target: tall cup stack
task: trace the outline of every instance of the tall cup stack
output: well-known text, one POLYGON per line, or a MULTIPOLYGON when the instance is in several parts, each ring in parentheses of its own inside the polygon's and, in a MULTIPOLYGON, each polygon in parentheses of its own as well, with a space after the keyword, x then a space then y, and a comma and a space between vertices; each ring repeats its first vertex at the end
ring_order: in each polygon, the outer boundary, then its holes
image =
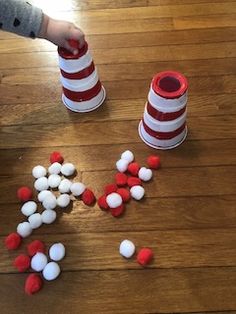
POLYGON ((188 86, 187 79, 180 73, 173 71, 167 71, 156 74, 152 80, 148 96, 148 100, 145 106, 143 117, 139 125, 139 134, 142 140, 148 145, 157 149, 169 149, 179 146, 185 139, 187 134, 186 117, 187 113, 186 109, 187 101, 187 92, 188 86))

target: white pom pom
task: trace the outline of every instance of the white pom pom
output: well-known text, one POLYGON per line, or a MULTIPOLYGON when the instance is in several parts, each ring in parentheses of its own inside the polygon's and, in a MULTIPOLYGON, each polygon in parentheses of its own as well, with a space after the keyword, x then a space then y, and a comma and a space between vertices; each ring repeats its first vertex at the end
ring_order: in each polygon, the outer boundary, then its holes
POLYGON ((53 210, 52 210, 46 209, 48 210, 44 210, 41 215, 42 219, 42 222, 46 224, 50 224, 54 222, 56 218, 56 212, 53 210))
POLYGON ((127 160, 130 164, 134 159, 134 155, 131 151, 127 150, 121 154, 121 159, 127 160))
POLYGON ((123 240, 120 245, 119 251, 120 253, 123 257, 128 258, 132 257, 135 252, 135 247, 134 243, 129 240, 123 240))
POLYGON ((118 171, 123 173, 124 172, 128 169, 129 162, 128 161, 124 159, 121 159, 116 162, 116 167, 118 171))
POLYGON ((47 190, 49 186, 48 185, 48 179, 45 177, 41 177, 35 181, 34 186, 37 191, 40 191, 47 190))
POLYGON ((41 202, 43 202, 46 197, 54 194, 50 191, 48 190, 45 190, 41 191, 38 195, 38 200, 41 202))
POLYGON ((61 173, 66 176, 70 176, 74 174, 75 170, 76 170, 74 165, 71 163, 66 163, 62 165, 61 169, 61 173))
POLYGON ((43 166, 39 165, 37 166, 35 166, 32 170, 32 175, 37 179, 41 177, 45 177, 47 173, 47 171, 43 166))
POLYGON ((52 194, 47 196, 46 195, 45 199, 44 199, 42 204, 45 209, 49 209, 50 210, 54 209, 57 205, 57 201, 55 195, 52 194))
POLYGON ((138 174, 139 178, 144 181, 149 181, 152 177, 153 174, 151 169, 149 169, 145 167, 141 167, 138 174))
POLYGON ((49 187, 53 188, 57 188, 59 185, 61 181, 61 177, 57 174, 51 174, 48 178, 48 183, 49 187))
POLYGON ((130 189, 131 196, 135 199, 138 200, 141 200, 143 197, 145 193, 145 191, 143 187, 138 185, 134 186, 130 189))
POLYGON ((32 229, 36 229, 39 228, 42 224, 42 218, 40 213, 36 213, 32 215, 28 218, 28 220, 32 229))
POLYGON ((20 236, 24 238, 28 236, 32 233, 32 229, 29 222, 23 222, 19 224, 18 224, 17 228, 17 232, 20 236))
POLYGON ((29 216, 35 213, 37 209, 37 204, 33 201, 29 201, 25 203, 24 204, 21 208, 21 211, 23 215, 28 216, 29 216))
POLYGON ((111 208, 115 208, 121 205, 122 203, 122 198, 119 194, 114 192, 114 193, 109 194, 106 198, 106 201, 109 207, 111 208))
POLYGON ((74 196, 79 196, 84 192, 86 188, 84 184, 80 182, 76 182, 72 184, 70 188, 71 191, 74 196))
POLYGON ((51 262, 47 264, 43 270, 43 276, 46 280, 50 281, 55 279, 59 276, 60 272, 60 268, 58 264, 54 262, 51 262))
POLYGON ((44 254, 40 252, 37 253, 32 257, 31 262, 31 268, 36 271, 39 272, 43 270, 47 264, 48 260, 47 262, 47 256, 44 254))
POLYGON ((70 196, 67 194, 61 194, 57 199, 57 204, 58 206, 63 208, 68 206, 70 203, 70 196))
POLYGON ((70 192, 70 188, 72 184, 72 182, 71 181, 67 179, 63 179, 60 184, 58 188, 58 189, 60 192, 61 193, 68 193, 70 192))
POLYGON ((61 170, 62 165, 60 163, 56 162, 54 162, 48 169, 49 174, 58 174, 62 171, 61 170))
POLYGON ((61 243, 56 243, 52 245, 49 250, 49 255, 51 259, 51 260, 55 261, 59 261, 63 259, 65 255, 65 248, 63 244, 61 243))

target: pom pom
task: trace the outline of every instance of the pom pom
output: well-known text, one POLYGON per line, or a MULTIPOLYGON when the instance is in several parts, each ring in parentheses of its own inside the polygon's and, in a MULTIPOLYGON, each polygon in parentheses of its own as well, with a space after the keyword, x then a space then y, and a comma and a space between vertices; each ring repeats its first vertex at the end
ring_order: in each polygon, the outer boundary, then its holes
POLYGON ((127 180, 128 178, 126 174, 118 172, 117 174, 116 172, 115 178, 116 184, 119 186, 125 186, 127 184, 127 180))
POLYGON ((76 171, 75 166, 71 163, 66 163, 62 165, 61 169, 61 173, 65 176, 72 176, 75 172, 76 171))
POLYGON ((18 248, 20 246, 22 238, 21 237, 18 233, 12 233, 8 235, 5 239, 5 245, 8 250, 14 250, 18 248))
POLYGON ((155 155, 152 155, 147 158, 147 162, 148 166, 152 169, 158 169, 160 166, 160 157, 155 155))
POLYGON ((41 215, 42 217, 42 222, 46 224, 50 224, 54 222, 56 218, 56 212, 53 210, 47 209, 43 211, 41 215))
POLYGON ((125 209, 124 205, 122 203, 121 205, 115 208, 111 208, 110 211, 112 216, 114 217, 118 217, 122 215, 125 209))
POLYGON ((28 243, 27 250, 30 257, 31 255, 31 257, 35 255, 35 254, 39 252, 41 253, 45 253, 46 251, 45 245, 42 241, 38 240, 36 240, 32 241, 29 245, 28 243))
POLYGON ((101 195, 103 196, 100 196, 97 202, 98 202, 98 206, 102 209, 104 210, 108 210, 109 208, 109 207, 106 201, 106 195, 101 195))
POLYGON ((46 177, 42 177, 40 178, 39 178, 35 181, 34 186, 37 191, 40 191, 47 190, 49 186, 48 183, 48 179, 46 177))
POLYGON ((147 169, 146 167, 141 167, 138 174, 139 178, 144 181, 149 181, 152 177, 153 174, 151 169, 147 169))
POLYGON ((122 173, 126 171, 128 168, 129 163, 128 161, 124 159, 121 159, 116 162, 116 167, 118 171, 122 173))
POLYGON ((58 186, 58 190, 61 192, 59 193, 69 193, 70 191, 70 190, 72 183, 71 181, 67 179, 63 179, 60 183, 59 188, 58 186))
POLYGON ((71 191, 74 196, 79 196, 84 192, 86 188, 84 184, 80 182, 76 182, 72 184, 70 188, 71 191))
POLYGON ((138 200, 141 200, 143 197, 145 193, 145 191, 143 187, 138 185, 134 186, 130 189, 131 196, 135 199, 138 200))
POLYGON ((32 257, 31 262, 31 268, 36 271, 39 272, 43 270, 47 264, 48 260, 47 262, 47 256, 44 254, 40 252, 37 253, 32 257))
POLYGON ((124 188, 119 188, 117 191, 117 192, 121 197, 123 202, 125 203, 129 201, 131 197, 130 191, 124 188))
POLYGON ((57 199, 57 205, 62 208, 63 208, 67 207, 70 203, 71 199, 70 201, 70 195, 66 194, 61 194, 57 199))
POLYGON ((28 218, 29 224, 30 222, 30 226, 32 229, 36 229, 39 228, 42 224, 42 218, 40 213, 36 213, 32 215, 28 218))
POLYGON ((60 268, 58 264, 54 262, 49 262, 45 267, 43 270, 43 276, 46 280, 50 281, 55 279, 59 276, 60 272, 60 268))
POLYGON ((128 167, 128 172, 134 176, 138 176, 138 174, 140 167, 138 163, 137 162, 133 162, 129 164, 128 167))
POLYGON ((93 204, 95 204, 93 203, 97 200, 96 199, 93 192, 89 189, 85 189, 85 190, 82 195, 82 198, 81 196, 83 203, 84 201, 84 204, 89 206, 93 204))
POLYGON ((134 155, 131 151, 127 150, 121 154, 121 159, 127 160, 130 164, 134 159, 134 155))
POLYGON ((51 194, 51 195, 46 196, 45 199, 44 199, 42 204, 44 208, 50 210, 54 209, 57 205, 57 200, 55 196, 56 195, 51 194))
POLYGON ((48 169, 49 174, 58 174, 62 171, 61 170, 62 165, 58 162, 54 162, 48 169))
POLYGON ((32 229, 29 222, 23 222, 19 224, 18 223, 17 229, 17 233, 23 238, 27 237, 28 236, 32 233, 32 229))
POLYGON ((137 256, 137 260, 139 264, 143 266, 147 265, 151 261, 153 257, 153 253, 151 249, 149 248, 142 248, 139 252, 137 256))
POLYGON ((122 256, 126 258, 130 258, 134 255, 135 251, 135 247, 134 243, 129 240, 123 240, 120 245, 119 251, 122 256))
POLYGON ((29 270, 30 264, 30 257, 26 255, 22 254, 18 256, 17 256, 14 261, 13 264, 19 272, 25 272, 28 268, 29 270))
POLYGON ((40 276, 35 274, 30 274, 27 278, 25 284, 25 293, 29 295, 31 295, 37 292, 42 289, 43 283, 43 282, 40 276))
POLYGON ((111 208, 115 208, 119 207, 122 203, 122 199, 120 195, 117 193, 113 193, 109 194, 106 198, 106 201, 109 207, 111 208))
POLYGON ((49 255, 51 260, 55 261, 59 261, 63 259, 65 255, 65 248, 63 244, 61 243, 56 243, 52 245, 49 250, 49 255))
POLYGON ((33 177, 37 179, 41 177, 45 177, 47 173, 47 171, 43 166, 39 165, 37 166, 36 166, 32 169, 32 173, 33 177))
POLYGON ((106 195, 108 195, 114 192, 116 192, 117 188, 117 185, 115 184, 110 184, 106 185, 104 190, 106 195))
POLYGON ((19 200, 24 202, 28 201, 32 198, 33 194, 32 190, 28 187, 26 186, 22 186, 24 187, 20 187, 17 191, 17 196, 19 200))
POLYGON ((22 214, 28 217, 29 216, 35 213, 37 209, 37 204, 33 201, 29 201, 25 203, 24 204, 21 208, 21 210, 22 214))
POLYGON ((137 185, 141 185, 142 183, 140 179, 136 177, 129 177, 127 182, 129 187, 132 187, 137 185))
POLYGON ((53 152, 52 152, 50 156, 50 161, 52 165, 54 163, 57 162, 61 164, 63 163, 64 159, 60 153, 60 152, 55 151, 53 152))
POLYGON ((61 177, 57 174, 51 174, 48 178, 48 183, 49 187, 53 188, 57 188, 59 185, 61 181, 61 177))
POLYGON ((45 190, 41 191, 38 195, 38 200, 41 202, 45 201, 44 200, 47 196, 51 196, 54 194, 50 191, 48 190, 45 190))

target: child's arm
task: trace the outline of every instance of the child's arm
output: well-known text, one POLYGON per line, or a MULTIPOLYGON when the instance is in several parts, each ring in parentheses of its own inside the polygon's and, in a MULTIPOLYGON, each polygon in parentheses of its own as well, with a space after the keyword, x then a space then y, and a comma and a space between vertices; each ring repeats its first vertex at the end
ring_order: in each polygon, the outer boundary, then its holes
POLYGON ((17 0, 0 0, 0 28, 6 31, 12 32, 22 36, 34 38, 38 37, 46 39, 50 41, 59 46, 66 48, 72 52, 77 54, 77 50, 69 45, 68 40, 71 39, 79 40, 81 47, 84 42, 84 36, 83 32, 72 23, 64 21, 55 20, 49 17, 42 12, 42 10, 32 5, 25 1, 17 0))

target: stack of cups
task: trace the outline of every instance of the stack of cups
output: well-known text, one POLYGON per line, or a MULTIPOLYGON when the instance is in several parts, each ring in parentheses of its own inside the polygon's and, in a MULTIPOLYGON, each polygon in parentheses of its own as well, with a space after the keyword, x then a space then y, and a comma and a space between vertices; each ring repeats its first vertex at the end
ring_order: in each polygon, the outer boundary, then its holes
POLYGON ((63 89, 62 100, 65 106, 69 109, 75 112, 88 112, 94 110, 100 106, 105 99, 106 94, 105 90, 100 81, 98 77, 97 71, 94 65, 93 60, 89 51, 87 42, 85 42, 84 46, 79 49, 78 42, 70 41, 71 45, 78 49, 78 54, 74 55, 66 49, 60 47, 58 48, 59 60, 59 66, 61 71, 61 75, 60 77, 63 89))
POLYGON ((186 78, 180 73, 172 71, 166 71, 157 74, 152 80, 147 102, 145 106, 143 118, 139 125, 139 134, 142 140, 148 145, 157 149, 169 149, 179 146, 185 139, 187 134, 186 119, 187 90, 188 86, 186 78))

